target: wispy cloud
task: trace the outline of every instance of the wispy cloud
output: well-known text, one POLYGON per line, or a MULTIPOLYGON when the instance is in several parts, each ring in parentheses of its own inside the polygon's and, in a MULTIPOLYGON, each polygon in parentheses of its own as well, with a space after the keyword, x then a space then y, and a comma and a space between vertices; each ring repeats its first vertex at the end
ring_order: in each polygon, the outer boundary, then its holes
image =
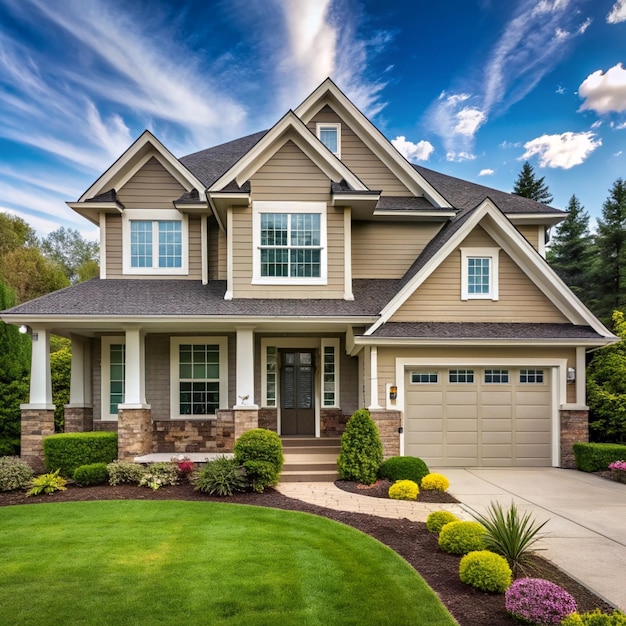
POLYGON ((539 163, 541 167, 569 169, 584 162, 591 153, 602 145, 602 141, 591 131, 577 133, 567 132, 561 134, 543 135, 524 144, 525 152, 518 160, 525 160, 535 155, 539 156, 539 163))

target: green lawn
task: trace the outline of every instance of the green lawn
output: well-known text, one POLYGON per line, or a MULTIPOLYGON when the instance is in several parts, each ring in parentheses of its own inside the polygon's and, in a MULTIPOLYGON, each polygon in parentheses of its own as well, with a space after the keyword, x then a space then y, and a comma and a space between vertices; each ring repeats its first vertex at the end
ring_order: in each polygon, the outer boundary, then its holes
POLYGON ((107 501, 97 502, 55 503, 0 508, 0 625, 99 625, 126 626, 174 624, 179 625, 334 625, 452 625, 456 623, 420 576, 392 550, 358 531, 324 518, 288 511, 206 502, 150 501, 107 501))

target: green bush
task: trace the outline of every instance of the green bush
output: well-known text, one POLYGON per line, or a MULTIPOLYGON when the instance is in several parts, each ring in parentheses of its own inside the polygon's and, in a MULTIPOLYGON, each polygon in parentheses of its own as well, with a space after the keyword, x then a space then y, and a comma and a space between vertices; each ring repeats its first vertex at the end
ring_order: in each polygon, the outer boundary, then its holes
POLYGON ((626 458, 626 445, 613 444, 609 443, 575 443, 573 447, 577 469, 584 472, 594 472, 607 470, 610 463, 616 461, 626 458))
POLYGON ((35 477, 29 484, 29 489, 26 494, 28 496, 39 495, 43 493, 49 495, 57 491, 62 491, 66 490, 66 479, 59 475, 59 471, 58 469, 54 472, 45 474, 35 477))
MULTIPOLYGON (((284 461, 282 443, 279 436, 274 432, 267 429, 259 428, 245 432, 235 443, 234 448, 234 457, 238 465, 246 467, 247 462, 256 461, 262 461, 270 463, 273 467, 273 471, 272 476, 267 477, 268 482, 267 487, 278 482, 284 461)), ((254 464, 249 468, 253 471, 248 478, 251 480, 259 479, 258 487, 263 480, 259 474, 255 479, 254 468, 254 464)), ((268 469, 261 471, 261 473, 268 473, 268 469)))
POLYGON ((139 484, 146 470, 146 469, 143 465, 134 463, 116 460, 106 466, 110 486, 115 486, 121 484, 139 484))
POLYGON ((73 478, 75 482, 84 487, 95 485, 103 485, 108 482, 107 463, 94 463, 81 466, 74 471, 73 478))
POLYGON ((52 435, 44 438, 43 444, 46 468, 50 471, 59 469, 62 476, 71 477, 75 469, 83 465, 102 462, 109 463, 117 459, 117 434, 109 432, 86 432, 84 433, 69 433, 52 435))
POLYGON ((462 557, 459 567, 459 573, 461 581, 467 584, 483 591, 499 593, 504 593, 511 584, 512 580, 512 572, 506 560, 501 556, 487 550, 472 551, 462 557))
POLYGON ((434 533, 438 533, 441 531, 442 527, 451 522, 460 521, 458 517, 451 512, 441 510, 443 511, 436 511, 429 514, 426 521, 426 526, 429 531, 434 533))
POLYGON ((626 614, 618 610, 616 610, 609 614, 603 613, 598 608, 593 611, 584 613, 575 613, 571 614, 561 621, 561 626, 626 626, 626 614))
POLYGON ((145 468, 139 482, 139 486, 147 486, 155 490, 164 486, 177 485, 179 478, 179 473, 177 465, 171 462, 157 462, 152 464, 145 468))
POLYGON ((419 485, 424 477, 429 474, 429 470, 426 464, 421 458, 406 456, 395 456, 384 461, 380 466, 378 474, 380 477, 391 481, 404 480, 411 480, 419 485))
POLYGON ((378 471, 383 459, 382 445, 378 429, 367 409, 359 409, 349 419, 341 439, 341 451, 337 462, 339 478, 364 484, 372 484, 377 480, 378 471))
POLYGON ((419 487, 415 482, 408 480, 400 480, 395 483, 389 488, 388 495, 390 499, 405 500, 416 500, 419 493, 419 487))
POLYGON ((224 496, 231 496, 237 492, 245 491, 248 484, 245 471, 237 462, 235 459, 230 459, 223 456, 208 462, 193 475, 192 480, 195 489, 211 495, 224 496))
POLYGON ((2 456, 0 459, 0 491, 9 491, 21 489, 25 489, 33 478, 34 474, 32 468, 18 457, 14 456, 2 456))
POLYGON ((436 491, 445 492, 449 489, 450 485, 449 481, 446 476, 438 473, 429 473, 422 479, 421 484, 421 488, 425 490, 431 490, 436 491))
POLYGON ((268 487, 274 486, 278 484, 280 478, 280 474, 276 472, 275 465, 268 461, 258 460, 250 460, 244 462, 243 466, 248 483, 254 491, 261 493, 268 487))
POLYGON ((442 527, 440 532, 438 541, 439 547, 447 553, 464 555, 472 551, 481 551, 486 549, 484 541, 485 533, 485 529, 480 523, 471 521, 458 521, 451 522, 442 527))

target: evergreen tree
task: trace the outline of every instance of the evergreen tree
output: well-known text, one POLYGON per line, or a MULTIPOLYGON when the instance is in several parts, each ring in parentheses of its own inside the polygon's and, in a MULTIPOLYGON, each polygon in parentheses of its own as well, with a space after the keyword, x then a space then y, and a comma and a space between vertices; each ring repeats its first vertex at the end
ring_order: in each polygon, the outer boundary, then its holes
POLYGON ((626 183, 620 178, 614 184, 607 199, 603 204, 602 218, 598 220, 597 233, 595 239, 595 253, 593 273, 593 278, 589 286, 593 293, 593 308, 595 313, 606 322, 610 321, 613 310, 622 309, 626 303, 626 183))
POLYGON ((554 200, 549 191, 548 187, 544 182, 545 177, 537 178, 532 167, 527 160, 523 165, 522 169, 519 174, 514 186, 512 193, 516 195, 523 196, 544 204, 549 204, 554 200))
POLYGON ((592 240, 589 229, 589 216, 580 203, 576 196, 572 194, 567 209, 567 216, 558 226, 546 256, 549 263, 556 272, 578 297, 587 303, 590 299, 589 290, 592 256, 592 240))

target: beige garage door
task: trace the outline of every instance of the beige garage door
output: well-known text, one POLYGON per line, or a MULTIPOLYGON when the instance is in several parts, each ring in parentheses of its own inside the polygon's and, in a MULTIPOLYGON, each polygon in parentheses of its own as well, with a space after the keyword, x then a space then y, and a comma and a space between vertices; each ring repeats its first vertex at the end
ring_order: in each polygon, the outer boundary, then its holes
POLYGON ((494 369, 486 368, 421 368, 408 370, 405 375, 405 455, 422 457, 431 466, 491 467, 504 466, 551 466, 551 390, 549 369, 519 368, 494 369))

